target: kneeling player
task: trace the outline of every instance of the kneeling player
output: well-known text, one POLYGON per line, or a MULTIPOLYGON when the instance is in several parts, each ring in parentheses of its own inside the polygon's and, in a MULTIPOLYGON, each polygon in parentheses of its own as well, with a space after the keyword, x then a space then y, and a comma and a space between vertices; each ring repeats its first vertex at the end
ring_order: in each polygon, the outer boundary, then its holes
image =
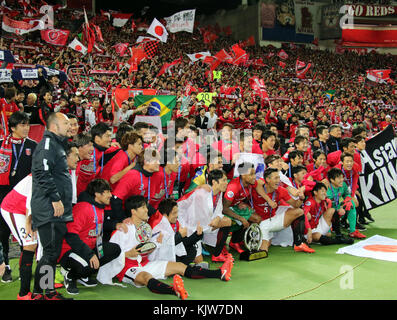
MULTIPOLYGON (((161 261, 149 261, 148 256, 153 250, 143 253, 139 245, 141 244, 138 230, 140 225, 148 220, 148 210, 146 202, 143 196, 132 196, 125 201, 125 208, 126 212, 131 215, 132 224, 128 226, 128 232, 124 233, 120 231, 116 231, 111 238, 110 242, 118 243, 125 255, 125 266, 117 276, 120 281, 132 284, 138 287, 146 286, 150 291, 160 294, 171 294, 176 295, 182 299, 187 299, 187 293, 185 289, 180 275, 193 279, 208 278, 217 278, 226 281, 230 280, 233 263, 232 259, 227 259, 220 269, 216 270, 210 270, 195 266, 187 266, 181 262, 161 261), (157 280, 163 279, 174 274, 173 285, 171 286, 157 280)), ((162 234, 159 234, 157 241, 161 243, 162 234)))
POLYGON ((327 197, 327 188, 325 184, 321 182, 317 182, 312 191, 312 195, 307 200, 304 205, 304 212, 309 221, 310 226, 306 236, 308 243, 314 242, 318 242, 323 245, 338 244, 352 244, 354 240, 345 238, 341 234, 334 238, 327 236, 332 226, 332 221, 335 210, 332 206, 331 201, 327 197))
POLYGON ((276 232, 280 231, 290 226, 292 227, 294 243, 294 250, 297 252, 306 252, 311 253, 316 252, 304 242, 305 219, 303 210, 300 208, 302 201, 292 199, 287 190, 279 185, 280 179, 278 170, 273 168, 269 168, 264 171, 264 178, 257 180, 252 194, 255 210, 262 218, 260 225, 262 233, 262 243, 260 249, 267 252, 271 244, 271 240, 276 232), (266 195, 277 203, 277 208, 272 208, 265 199, 266 195), (289 206, 282 205, 283 202, 287 203, 289 206))

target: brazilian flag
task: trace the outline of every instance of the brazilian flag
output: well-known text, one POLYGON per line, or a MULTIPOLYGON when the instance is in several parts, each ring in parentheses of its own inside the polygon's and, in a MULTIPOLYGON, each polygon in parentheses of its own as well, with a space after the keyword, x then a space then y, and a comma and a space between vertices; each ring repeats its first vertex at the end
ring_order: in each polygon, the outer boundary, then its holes
POLYGON ((329 91, 325 91, 325 96, 331 101, 332 101, 335 94, 336 90, 327 90, 329 91))
POLYGON ((162 127, 166 127, 172 116, 172 111, 176 104, 176 96, 160 95, 137 95, 134 99, 134 106, 139 107, 144 105, 148 105, 148 115, 153 116, 160 116, 162 127))

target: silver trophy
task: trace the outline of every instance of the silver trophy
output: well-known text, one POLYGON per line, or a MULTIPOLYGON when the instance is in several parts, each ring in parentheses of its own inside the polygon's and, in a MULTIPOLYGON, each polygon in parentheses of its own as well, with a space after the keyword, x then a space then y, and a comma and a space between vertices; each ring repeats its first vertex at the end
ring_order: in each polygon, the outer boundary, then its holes
POLYGON ((147 223, 143 221, 136 229, 136 239, 141 243, 135 248, 140 251, 139 252, 143 254, 152 251, 156 248, 156 244, 155 243, 150 241, 152 237, 152 230, 151 226, 147 223))
POLYGON ((240 260, 245 260, 250 261, 265 258, 267 257, 267 252, 260 250, 262 239, 262 233, 258 224, 254 223, 249 226, 245 232, 244 237, 244 243, 247 250, 240 254, 240 260))

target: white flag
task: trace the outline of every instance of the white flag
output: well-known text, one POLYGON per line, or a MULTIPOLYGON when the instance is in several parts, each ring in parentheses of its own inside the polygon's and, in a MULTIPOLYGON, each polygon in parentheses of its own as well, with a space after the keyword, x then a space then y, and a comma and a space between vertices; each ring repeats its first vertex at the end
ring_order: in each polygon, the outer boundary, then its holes
POLYGON ((118 27, 123 27, 128 21, 131 18, 132 14, 116 13, 114 14, 112 14, 113 20, 113 26, 118 27))
POLYGON ((139 43, 149 41, 160 41, 157 39, 152 37, 146 36, 139 36, 136 42, 137 43, 139 43))
POLYGON ((192 62, 196 62, 198 60, 205 60, 203 59, 207 56, 211 56, 211 53, 208 51, 204 52, 199 52, 191 54, 187 54, 188 58, 189 57, 192 62))
POLYGON ((87 51, 87 48, 79 41, 76 38, 67 46, 85 55, 87 51))
POLYGON ((167 42, 168 34, 168 33, 165 27, 155 18, 154 19, 147 32, 148 33, 159 39, 159 40, 163 42, 167 42))
POLYGON ((166 20, 167 24, 167 29, 172 33, 174 33, 182 31, 193 33, 194 24, 195 16, 195 9, 191 10, 186 10, 176 13, 170 17, 164 18, 166 20))

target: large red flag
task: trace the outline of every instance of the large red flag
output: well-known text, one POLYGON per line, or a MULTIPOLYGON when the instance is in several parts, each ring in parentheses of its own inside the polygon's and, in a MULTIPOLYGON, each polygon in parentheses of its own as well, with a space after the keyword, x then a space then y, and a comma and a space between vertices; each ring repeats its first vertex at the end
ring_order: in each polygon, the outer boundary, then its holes
POLYGON ((288 54, 282 49, 281 49, 278 54, 278 57, 284 60, 288 59, 288 54))
POLYGON ((130 66, 129 70, 129 74, 133 71, 138 71, 138 66, 140 63, 145 57, 145 53, 143 48, 139 47, 136 47, 131 49, 131 57, 128 62, 128 63, 130 66))
POLYGON ((311 66, 311 63, 306 64, 306 63, 297 59, 296 64, 296 73, 298 78, 300 79, 304 79, 306 74, 309 70, 311 66))
POLYGON ((246 63, 248 59, 248 55, 246 51, 241 48, 238 44, 236 44, 232 46, 232 50, 234 54, 234 58, 232 62, 232 64, 236 65, 240 65, 246 63))
POLYGON ((180 59, 175 60, 170 63, 165 63, 162 67, 157 75, 157 78, 166 72, 170 71, 172 67, 176 65, 181 63, 182 62, 182 58, 178 58, 180 59))
POLYGON ((41 38, 46 42, 53 45, 58 46, 65 46, 68 40, 68 37, 70 32, 69 30, 53 29, 48 29, 44 30, 41 30, 41 38))

